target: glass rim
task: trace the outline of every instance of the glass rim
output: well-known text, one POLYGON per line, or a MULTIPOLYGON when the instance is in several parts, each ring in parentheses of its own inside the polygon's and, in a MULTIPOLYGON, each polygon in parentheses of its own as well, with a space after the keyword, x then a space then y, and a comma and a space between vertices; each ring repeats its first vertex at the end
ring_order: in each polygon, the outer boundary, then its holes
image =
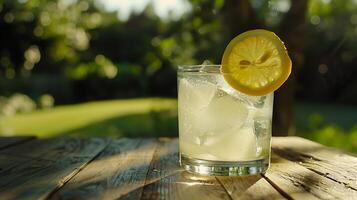
POLYGON ((219 64, 211 64, 205 65, 207 64, 203 64, 199 65, 178 65, 178 67, 177 72, 192 73, 205 73, 222 74, 232 74, 230 73, 223 73, 221 70, 221 65, 219 64))

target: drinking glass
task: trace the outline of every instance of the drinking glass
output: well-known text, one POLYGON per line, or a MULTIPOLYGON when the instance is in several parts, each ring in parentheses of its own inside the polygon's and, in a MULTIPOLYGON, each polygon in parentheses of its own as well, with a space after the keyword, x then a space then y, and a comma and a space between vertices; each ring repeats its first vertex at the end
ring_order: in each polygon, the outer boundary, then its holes
POLYGON ((226 176, 238 176, 253 175, 265 172, 268 168, 270 163, 271 141, 271 132, 273 101, 273 93, 262 96, 249 96, 234 89, 227 84, 224 77, 232 74, 220 72, 220 65, 193 65, 191 66, 179 66, 177 74, 178 86, 178 103, 179 133, 180 165, 186 170, 190 172, 203 175, 226 176))

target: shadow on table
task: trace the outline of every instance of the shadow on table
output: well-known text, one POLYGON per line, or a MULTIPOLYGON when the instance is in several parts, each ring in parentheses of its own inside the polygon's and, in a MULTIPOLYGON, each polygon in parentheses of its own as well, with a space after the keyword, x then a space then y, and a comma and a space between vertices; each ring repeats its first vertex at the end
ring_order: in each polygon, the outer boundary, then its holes
MULTIPOLYGON (((316 172, 305 167, 300 165, 301 160, 296 157, 287 158, 284 156, 280 156, 277 152, 275 148, 271 158, 271 165, 265 175, 264 175, 267 179, 282 195, 286 197, 291 194, 298 195, 304 195, 307 197, 322 196, 319 198, 326 196, 332 196, 326 193, 319 191, 323 186, 334 186, 328 183, 329 180, 324 180, 323 175, 316 172)), ((321 148, 323 147, 317 147, 316 150, 321 148)))

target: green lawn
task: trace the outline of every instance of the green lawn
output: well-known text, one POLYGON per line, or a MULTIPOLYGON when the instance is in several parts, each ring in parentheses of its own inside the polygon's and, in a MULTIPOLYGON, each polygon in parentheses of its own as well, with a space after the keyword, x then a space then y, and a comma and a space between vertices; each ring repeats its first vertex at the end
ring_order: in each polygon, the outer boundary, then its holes
POLYGON ((333 146, 338 148, 357 153, 357 106, 332 105, 328 104, 298 103, 295 107, 295 119, 296 135, 297 135, 316 141, 329 146, 333 146))
POLYGON ((176 119, 177 115, 177 101, 172 99, 148 98, 144 99, 120 100, 93 102, 66 106, 58 106, 52 109, 44 110, 40 110, 30 113, 19 114, 15 116, 1 119, 0 134, 5 135, 35 135, 39 137, 49 137, 61 135, 74 134, 84 136, 113 136, 117 137, 126 136, 146 136, 177 135, 176 119))
MULTIPOLYGON (((103 101, 64 106, 59 106, 52 109, 44 110, 40 110, 30 113, 19 114, 14 116, 0 119, 0 135, 35 135, 39 137, 49 137, 63 135, 96 136, 128 137, 147 136, 177 136, 177 101, 174 99, 150 98, 138 99, 103 101)), ((295 126, 297 135, 311 139, 327 145, 333 146, 353 152, 357 152, 357 107, 353 107, 305 103, 298 103, 295 107, 295 126)))

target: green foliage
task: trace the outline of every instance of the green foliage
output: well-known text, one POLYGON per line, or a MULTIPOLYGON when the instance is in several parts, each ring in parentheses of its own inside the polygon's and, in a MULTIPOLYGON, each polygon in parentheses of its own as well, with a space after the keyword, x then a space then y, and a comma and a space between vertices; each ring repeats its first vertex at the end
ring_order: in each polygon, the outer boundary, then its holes
MULTIPOLYGON (((176 20, 159 18, 155 13, 150 3, 143 12, 132 14, 127 21, 123 21, 113 12, 106 11, 94 0, 80 0, 76 1, 56 0, 52 1, 42 0, 20 1, 5 0, 0 2, 0 33, 1 37, 0 56, 0 81, 6 85, 26 79, 29 86, 1 88, 2 95, 10 95, 16 91, 25 93, 34 98, 39 98, 40 94, 48 93, 56 97, 56 103, 63 103, 85 101, 90 99, 112 98, 118 96, 149 96, 156 95, 175 96, 175 69, 178 64, 199 64, 206 60, 216 63, 220 63, 225 46, 232 36, 245 30, 248 23, 252 25, 248 27, 263 27, 277 31, 292 5, 290 0, 253 0, 249 1, 233 0, 190 0, 191 10, 176 20), (40 88, 32 87, 34 76, 41 75, 67 80, 67 96, 45 85, 40 88), (99 80, 116 84, 125 84, 118 86, 127 89, 103 88, 103 92, 91 82, 99 80), (88 89, 79 91, 76 85, 86 83, 88 89), (88 91, 99 91, 99 93, 88 94, 88 91), (103 95, 120 92, 120 95, 103 95), (238 5, 238 7, 229 7, 229 5, 238 5), (226 13, 233 13, 232 17, 226 13), (76 94, 71 98, 69 94, 76 94), (228 21, 233 22, 231 27, 228 21), (244 7, 242 11, 239 6, 244 7)), ((308 1, 308 10, 304 27, 306 31, 306 46, 302 56, 306 66, 298 73, 299 81, 298 97, 318 99, 330 98, 336 101, 352 103, 357 99, 356 81, 352 75, 357 73, 355 66, 356 60, 355 48, 357 44, 355 25, 357 8, 355 0, 328 1, 324 0, 308 1)))
MULTIPOLYGON (((89 31, 97 28, 105 22, 111 21, 116 19, 114 15, 107 14, 97 9, 94 5, 93 1, 80 1, 77 3, 70 3, 67 1, 47 1, 43 0, 23 1, 14 1, 6 0, 2 5, 0 25, 7 33, 2 37, 7 37, 0 49, 2 62, 4 66, 12 66, 16 75, 21 76, 28 76, 34 71, 61 72, 69 67, 74 67, 85 59, 85 55, 83 51, 88 49, 90 40, 90 36, 89 31), (15 44, 16 49, 8 49, 15 44)), ((6 77, 12 78, 7 70, 0 70, 6 77)))
POLYGON ((251 0, 252 7, 256 10, 256 15, 258 16, 259 20, 263 22, 266 26, 270 28, 270 29, 277 30, 280 23, 283 19, 285 14, 287 13, 291 6, 291 1, 287 0, 263 0, 265 1, 259 0, 251 0))
POLYGON ((118 72, 117 68, 109 59, 104 56, 100 54, 95 57, 95 58, 94 62, 84 63, 79 64, 77 67, 73 68, 68 68, 66 72, 67 76, 73 79, 83 79, 89 76, 98 75, 99 77, 103 77, 111 79, 116 77, 118 72))
POLYGON ((295 107, 296 113, 295 117, 296 131, 296 135, 304 137, 313 140, 328 146, 331 146, 352 152, 357 152, 357 145, 356 141, 357 135, 357 108, 350 106, 340 106, 328 104, 322 104, 300 103, 295 107))
MULTIPOLYGON (((13 1, 4 1, 0 15, 0 22, 2 42, 0 49, 0 82, 11 87, 1 87, 1 94, 8 95, 18 90, 29 95, 33 98, 38 98, 44 93, 48 93, 56 97, 56 103, 78 102, 91 99, 120 97, 143 96, 159 92, 149 88, 156 85, 169 85, 173 88, 174 70, 170 61, 173 50, 177 42, 170 37, 161 40, 160 36, 167 32, 172 31, 170 26, 154 15, 150 6, 142 13, 132 15, 128 21, 123 22, 118 19, 115 13, 107 13, 91 0, 87 1, 52 1, 36 0, 23 2, 13 1), (39 75, 59 79, 66 79, 68 83, 66 88, 69 95, 57 92, 59 87, 52 88, 50 84, 44 84, 40 87, 36 87, 36 82, 33 77, 39 75), (159 82, 155 79, 159 74, 165 78, 159 82), (26 32, 22 33, 18 27, 23 27, 26 32), (77 88, 78 84, 87 88, 77 88), (96 81, 100 81, 100 84, 91 84, 96 81), (13 37, 8 40, 4 38, 6 36, 13 37), (30 16, 21 18, 25 14, 30 16), (115 85, 120 88, 113 87, 109 85, 115 85), (21 84, 24 80, 25 84, 21 84)), ((171 89, 160 93, 174 95, 175 91, 171 89)))
POLYGON ((322 101, 326 101, 326 99, 333 99, 341 103, 355 104, 357 101, 357 95, 356 90, 357 82, 354 75, 357 73, 356 62, 357 33, 356 29, 357 19, 357 2, 350 0, 333 1, 317 0, 309 1, 307 21, 306 25, 308 26, 306 34, 306 47, 304 52, 305 66, 298 75, 300 86, 298 92, 299 96, 308 96, 312 99, 322 101))
POLYGON ((356 152, 357 150, 357 145, 356 141, 357 135, 357 125, 354 126, 354 127, 347 131, 345 131, 339 127, 340 126, 333 124, 329 124, 331 125, 326 125, 320 128, 315 128, 310 131, 314 134, 306 134, 307 138, 317 141, 328 146, 332 146, 343 149, 347 151, 356 152))

